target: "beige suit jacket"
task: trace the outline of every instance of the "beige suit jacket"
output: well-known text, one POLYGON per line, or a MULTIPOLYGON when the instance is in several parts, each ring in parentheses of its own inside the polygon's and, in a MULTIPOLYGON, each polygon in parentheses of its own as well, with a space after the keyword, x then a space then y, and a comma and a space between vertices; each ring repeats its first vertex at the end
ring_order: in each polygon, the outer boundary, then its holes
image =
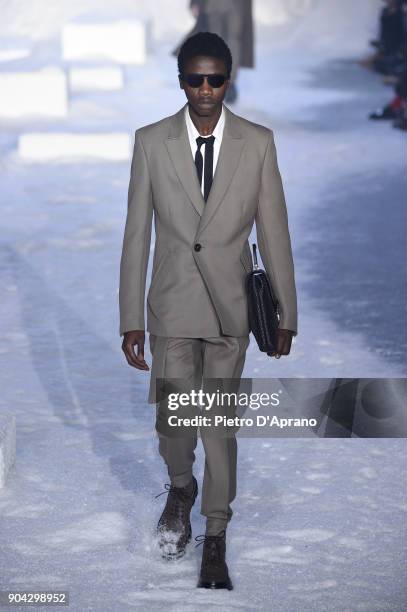
POLYGON ((293 262, 286 206, 272 130, 235 115, 225 106, 225 125, 219 157, 210 193, 206 203, 202 196, 190 147, 184 115, 185 106, 175 114, 136 130, 128 194, 128 207, 121 260, 119 297, 120 313, 120 335, 127 331, 145 329, 145 289, 153 215, 156 235, 151 282, 147 298, 147 330, 152 334, 168 337, 210 337, 216 335, 244 336, 249 333, 245 279, 252 266, 248 238, 255 221, 260 255, 279 301, 281 314, 280 327, 297 332, 297 304, 293 262))

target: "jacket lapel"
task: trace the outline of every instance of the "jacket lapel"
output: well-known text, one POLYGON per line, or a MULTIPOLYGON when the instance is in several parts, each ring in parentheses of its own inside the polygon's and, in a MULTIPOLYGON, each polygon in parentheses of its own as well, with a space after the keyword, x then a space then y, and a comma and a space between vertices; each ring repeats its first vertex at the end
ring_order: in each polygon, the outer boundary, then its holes
POLYGON ((198 234, 207 226, 223 199, 238 165, 245 141, 240 132, 237 118, 225 105, 225 124, 219 156, 209 196, 206 204, 202 195, 190 146, 184 114, 186 105, 183 106, 173 117, 170 127, 170 131, 165 143, 176 172, 182 185, 195 209, 201 217, 198 234))
POLYGON ((189 199, 199 215, 202 215, 205 205, 205 201, 201 192, 195 164, 192 155, 188 135, 184 114, 186 105, 173 116, 170 128, 170 131, 165 143, 176 172, 181 183, 187 194, 189 199))
POLYGON ((228 188, 237 169, 241 155, 245 142, 238 125, 238 119, 225 105, 225 123, 218 160, 211 188, 199 225, 197 235, 199 235, 207 226, 225 197, 228 188))

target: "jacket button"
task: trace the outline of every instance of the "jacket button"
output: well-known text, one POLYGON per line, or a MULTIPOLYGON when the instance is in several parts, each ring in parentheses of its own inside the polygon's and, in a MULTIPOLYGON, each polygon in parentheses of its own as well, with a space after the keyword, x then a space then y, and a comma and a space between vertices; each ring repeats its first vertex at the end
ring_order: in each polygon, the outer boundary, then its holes
POLYGON ((194 245, 194 249, 197 253, 198 252, 201 250, 202 246, 202 245, 198 243, 194 245))

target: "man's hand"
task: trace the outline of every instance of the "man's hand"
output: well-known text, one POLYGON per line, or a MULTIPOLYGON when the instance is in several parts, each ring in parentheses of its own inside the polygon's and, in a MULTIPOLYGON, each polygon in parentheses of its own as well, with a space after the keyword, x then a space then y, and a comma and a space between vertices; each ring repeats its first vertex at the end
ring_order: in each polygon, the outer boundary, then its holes
POLYGON ((145 331, 139 330, 124 332, 124 335, 122 345, 122 349, 129 365, 138 369, 148 371, 150 366, 145 362, 144 357, 145 331), (137 356, 134 348, 135 344, 137 347, 137 356))
POLYGON ((292 342, 293 334, 291 330, 282 329, 278 329, 277 342, 277 350, 271 353, 266 353, 270 356, 274 356, 278 359, 283 355, 288 355, 290 352, 292 342))

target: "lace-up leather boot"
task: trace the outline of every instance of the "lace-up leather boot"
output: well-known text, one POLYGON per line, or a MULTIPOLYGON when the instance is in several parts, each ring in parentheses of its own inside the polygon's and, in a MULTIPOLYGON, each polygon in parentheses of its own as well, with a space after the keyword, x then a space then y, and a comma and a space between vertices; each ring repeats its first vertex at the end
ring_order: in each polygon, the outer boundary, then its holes
POLYGON ((180 558, 185 554, 186 545, 190 541, 192 534, 190 519, 190 513, 198 493, 198 485, 195 477, 192 477, 192 482, 184 487, 176 487, 168 484, 164 485, 167 490, 155 497, 168 492, 166 505, 157 525, 158 542, 161 550, 162 556, 168 560, 180 558))
POLYGON ((199 542, 197 546, 203 543, 202 561, 199 580, 197 586, 201 588, 222 589, 232 590, 233 586, 228 572, 228 568, 225 560, 226 548, 226 531, 224 530, 217 535, 204 535, 198 536, 194 539, 199 542))

